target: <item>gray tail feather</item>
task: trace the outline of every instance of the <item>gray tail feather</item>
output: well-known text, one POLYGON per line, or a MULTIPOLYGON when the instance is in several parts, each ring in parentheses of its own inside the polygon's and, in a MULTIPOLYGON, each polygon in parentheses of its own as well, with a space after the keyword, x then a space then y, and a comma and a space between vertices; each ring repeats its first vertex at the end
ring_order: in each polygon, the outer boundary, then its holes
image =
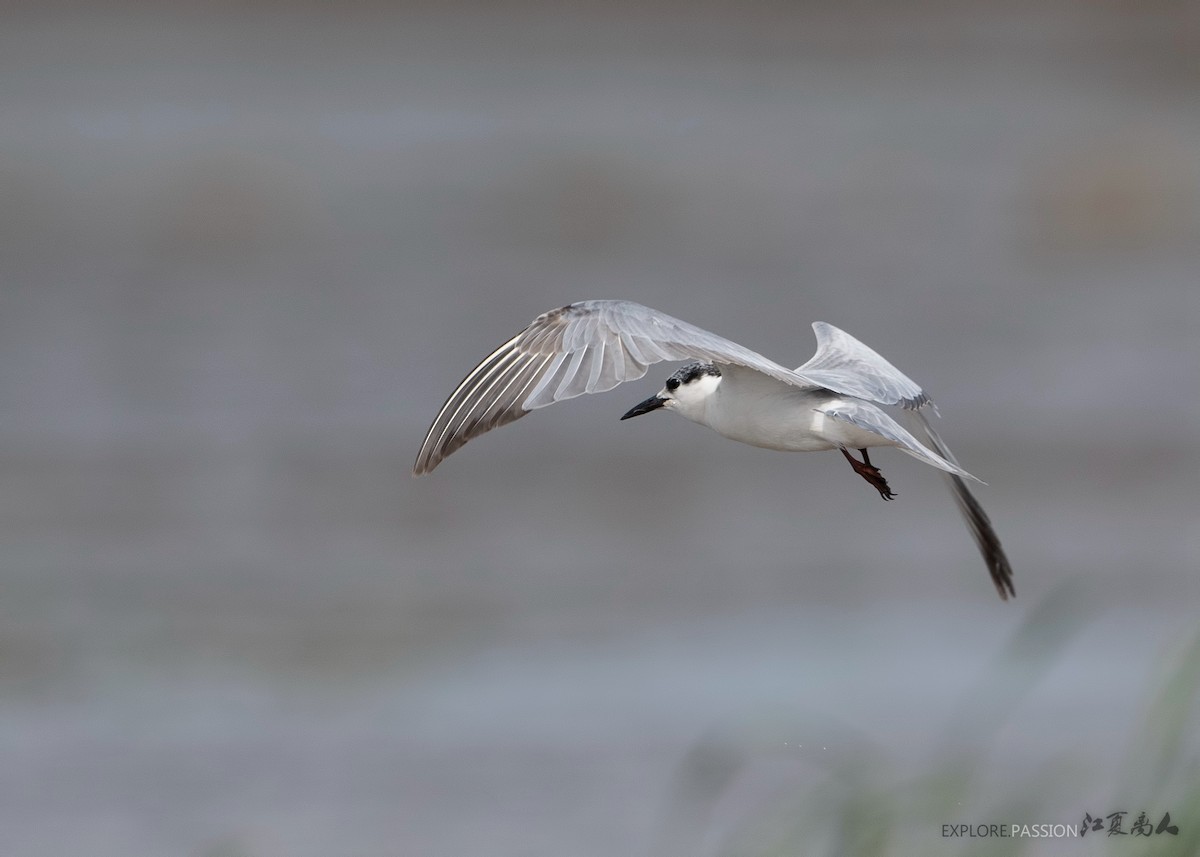
MULTIPOLYGON (((1012 568, 989 518, 962 478, 954 474, 943 471, 943 476, 946 480, 957 505, 984 559, 995 587, 1002 600, 1015 595, 1012 568)), ((924 414, 917 411, 910 411, 911 416, 926 436, 930 446, 937 454, 958 466, 957 460, 933 428, 924 414)))

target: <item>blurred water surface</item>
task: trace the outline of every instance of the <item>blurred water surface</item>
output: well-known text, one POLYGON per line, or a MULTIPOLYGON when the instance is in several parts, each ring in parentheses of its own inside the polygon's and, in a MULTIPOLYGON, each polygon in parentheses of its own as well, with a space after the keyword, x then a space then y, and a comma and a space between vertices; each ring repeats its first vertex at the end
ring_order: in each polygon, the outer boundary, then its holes
MULTIPOLYGON (((218 5, 202 12, 150 4, 13 6, 0 36, 0 464, 0 851, 6 854, 195 855, 773 853, 747 832, 778 801, 865 757, 864 792, 954 759, 966 746, 983 759, 968 821, 1080 822, 1082 812, 1137 807, 1128 755, 1157 679, 1195 623, 1198 559, 1200 235, 1200 21, 1190 4, 661 4, 218 5), (616 420, 670 371, 610 394, 571 402, 472 443, 424 480, 409 479, 409 465, 441 400, 478 359, 546 308, 594 297, 627 297, 673 313, 794 366, 812 354, 811 320, 829 320, 862 338, 927 387, 945 414, 940 427, 964 464, 991 484, 979 492, 1014 560, 1018 599, 1000 604, 936 474, 901 455, 879 455, 900 500, 885 506, 836 456, 784 456, 734 445, 679 419, 616 420), (1017 818, 996 817, 1007 793, 1037 795, 1017 818), (1044 604, 1041 625, 1061 635, 1018 630, 1044 604), (1000 657, 1018 638, 1026 660, 1000 657)), ((925 853, 961 853, 930 824, 925 853)), ((1083 853, 1084 843, 1053 842, 1025 853, 1083 853)), ((1182 754, 1196 751, 1195 712, 1184 718, 1182 754)), ((1168 807, 1183 826, 1200 822, 1180 803, 1168 807)))

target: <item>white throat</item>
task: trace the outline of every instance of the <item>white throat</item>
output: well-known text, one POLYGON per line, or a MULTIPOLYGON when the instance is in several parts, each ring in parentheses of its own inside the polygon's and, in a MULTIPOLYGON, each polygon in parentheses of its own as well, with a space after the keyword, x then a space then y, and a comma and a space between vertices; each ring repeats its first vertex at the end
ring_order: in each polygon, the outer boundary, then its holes
POLYGON ((687 384, 682 384, 674 391, 663 391, 674 400, 672 409, 688 419, 701 424, 710 425, 708 410, 722 381, 722 376, 706 374, 697 377, 687 384))

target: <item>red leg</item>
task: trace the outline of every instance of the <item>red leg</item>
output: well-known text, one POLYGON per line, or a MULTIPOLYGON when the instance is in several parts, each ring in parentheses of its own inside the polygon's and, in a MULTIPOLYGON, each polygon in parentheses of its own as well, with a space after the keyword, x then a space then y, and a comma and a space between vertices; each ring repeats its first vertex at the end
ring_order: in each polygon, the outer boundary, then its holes
POLYGON ((886 480, 878 469, 870 463, 866 448, 858 450, 863 454, 864 461, 860 462, 856 459, 844 448, 839 448, 843 455, 851 465, 855 472, 861 476, 870 484, 877 489, 884 500, 891 500, 897 495, 892 492, 886 480))

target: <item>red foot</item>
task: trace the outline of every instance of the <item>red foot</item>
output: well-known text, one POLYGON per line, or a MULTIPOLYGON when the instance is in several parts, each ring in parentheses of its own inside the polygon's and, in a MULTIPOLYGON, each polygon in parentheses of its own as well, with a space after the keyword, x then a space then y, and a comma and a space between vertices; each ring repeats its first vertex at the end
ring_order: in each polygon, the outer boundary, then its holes
POLYGON ((858 450, 863 454, 864 461, 860 462, 849 454, 845 448, 841 448, 842 453, 854 470, 870 484, 877 489, 884 500, 890 500, 899 495, 892 492, 886 480, 878 469, 870 464, 866 448, 858 450))

